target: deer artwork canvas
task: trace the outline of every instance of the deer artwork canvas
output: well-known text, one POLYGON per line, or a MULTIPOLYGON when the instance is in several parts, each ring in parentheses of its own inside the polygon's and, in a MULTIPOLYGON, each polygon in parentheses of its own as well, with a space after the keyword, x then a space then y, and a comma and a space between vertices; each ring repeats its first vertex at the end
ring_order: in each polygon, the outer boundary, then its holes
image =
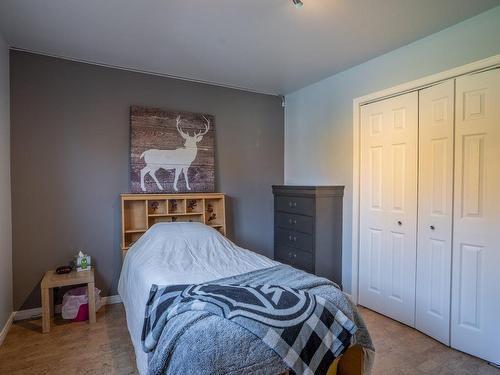
POLYGON ((215 118, 211 115, 132 106, 130 111, 131 131, 131 192, 136 193, 165 193, 188 192, 213 192, 215 188, 214 154, 215 132, 215 118))

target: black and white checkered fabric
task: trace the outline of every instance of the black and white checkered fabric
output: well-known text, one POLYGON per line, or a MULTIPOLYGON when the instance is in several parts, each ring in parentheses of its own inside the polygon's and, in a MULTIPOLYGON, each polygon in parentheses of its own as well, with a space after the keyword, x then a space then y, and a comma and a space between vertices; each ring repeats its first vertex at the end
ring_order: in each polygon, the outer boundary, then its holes
POLYGON ((142 337, 143 349, 147 352, 154 350, 165 325, 173 316, 190 311, 202 311, 223 317, 241 326, 254 334, 278 354, 289 367, 297 374, 325 374, 335 358, 342 354, 350 345, 352 336, 358 328, 344 314, 331 303, 323 298, 307 292, 282 286, 259 285, 255 286, 210 284, 182 285, 163 287, 153 285, 147 305, 142 337))

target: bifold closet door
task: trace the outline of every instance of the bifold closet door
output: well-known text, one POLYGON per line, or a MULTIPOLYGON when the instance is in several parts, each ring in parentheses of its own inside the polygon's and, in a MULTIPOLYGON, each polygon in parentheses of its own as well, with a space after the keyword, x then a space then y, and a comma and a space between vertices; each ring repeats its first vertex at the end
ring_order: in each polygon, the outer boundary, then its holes
POLYGON ((360 225, 359 290, 359 303, 365 306, 409 325, 414 326, 415 296, 416 235, 417 203, 417 161, 418 93, 414 92, 381 101, 361 106, 360 225))
POLYGON ((416 309, 415 328, 449 346, 450 326, 451 253, 452 243, 454 129, 454 98, 455 92, 454 81, 452 80, 419 91, 419 145, 418 224, 417 254, 416 309))
POLYGON ((452 281, 451 346, 495 363, 500 363, 500 69, 484 72, 456 78, 456 106, 454 215, 452 281))

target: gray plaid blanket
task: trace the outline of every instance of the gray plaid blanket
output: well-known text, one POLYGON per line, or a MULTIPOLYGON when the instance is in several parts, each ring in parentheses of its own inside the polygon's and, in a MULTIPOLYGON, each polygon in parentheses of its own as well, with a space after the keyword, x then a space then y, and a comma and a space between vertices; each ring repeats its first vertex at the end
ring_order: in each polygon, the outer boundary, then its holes
POLYGON ((304 291, 284 286, 262 285, 238 285, 211 283, 197 285, 180 285, 164 287, 153 285, 148 299, 142 337, 143 349, 147 352, 154 351, 168 321, 180 314, 187 312, 201 311, 222 317, 242 327, 256 336, 277 354, 297 374, 325 374, 335 358, 342 354, 351 343, 351 339, 358 327, 341 311, 323 297, 304 291))

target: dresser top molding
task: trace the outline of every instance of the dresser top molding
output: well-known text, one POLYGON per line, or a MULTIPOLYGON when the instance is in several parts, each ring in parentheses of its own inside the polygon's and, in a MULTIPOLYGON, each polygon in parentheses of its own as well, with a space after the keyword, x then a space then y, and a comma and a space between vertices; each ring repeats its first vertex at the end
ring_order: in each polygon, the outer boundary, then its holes
POLYGON ((342 197, 344 194, 344 186, 310 186, 288 185, 273 185, 272 188, 273 194, 296 196, 319 197, 324 197, 335 196, 342 197))

